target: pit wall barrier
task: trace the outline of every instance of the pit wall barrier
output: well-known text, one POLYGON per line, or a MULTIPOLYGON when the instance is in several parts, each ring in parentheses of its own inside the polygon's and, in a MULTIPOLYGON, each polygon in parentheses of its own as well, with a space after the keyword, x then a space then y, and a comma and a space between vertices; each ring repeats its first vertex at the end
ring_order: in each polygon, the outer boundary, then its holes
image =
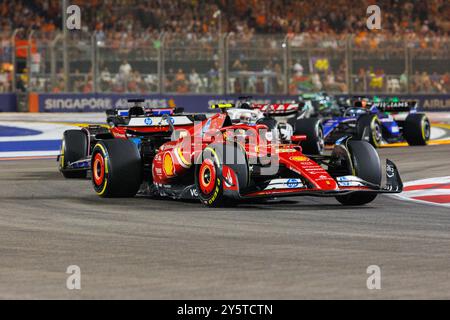
MULTIPOLYGON (((216 95, 173 95, 167 94, 163 95, 129 94, 106 94, 102 93, 84 94, 44 94, 30 93, 28 96, 28 110, 31 112, 101 112, 113 108, 128 108, 127 99, 134 98, 142 98, 146 100, 146 105, 153 107, 183 107, 186 112, 206 112, 209 105, 219 103, 235 103, 240 97, 236 95, 234 96, 228 95, 224 96, 216 95)), ((381 97, 398 97, 401 99, 411 99, 419 101, 419 108, 423 111, 427 111, 450 112, 450 94, 429 94, 425 95, 415 94, 410 95, 378 95, 381 97)), ((287 103, 297 101, 298 96, 290 95, 272 95, 256 96, 252 97, 255 103, 287 103)), ((12 111, 17 110, 17 102, 13 95, 0 96, 0 110, 5 111, 10 110, 12 111)))

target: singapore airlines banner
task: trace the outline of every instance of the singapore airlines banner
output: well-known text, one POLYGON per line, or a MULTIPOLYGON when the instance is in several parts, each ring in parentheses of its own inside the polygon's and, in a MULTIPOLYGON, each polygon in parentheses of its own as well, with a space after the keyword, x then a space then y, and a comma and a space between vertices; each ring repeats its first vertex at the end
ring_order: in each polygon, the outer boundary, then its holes
MULTIPOLYGON (((236 102, 239 97, 235 96, 195 95, 149 95, 127 94, 36 94, 30 96, 29 101, 30 111, 35 112, 101 112, 113 108, 125 108, 129 107, 127 100, 133 98, 140 98, 145 99, 145 105, 152 108, 160 107, 182 107, 188 112, 203 112, 207 111, 209 105, 220 103, 231 103, 236 102)), ((270 95, 266 96, 254 97, 255 102, 261 103, 280 102, 292 102, 297 100, 298 96, 278 96, 270 95)))
MULTIPOLYGON (((105 110, 113 108, 127 108, 128 104, 126 99, 135 98, 141 98, 145 99, 145 105, 149 107, 182 107, 188 112, 206 112, 209 105, 217 103, 232 103, 238 100, 240 96, 234 95, 173 95, 167 94, 163 95, 117 94, 108 94, 99 93, 95 94, 29 94, 29 110, 32 112, 102 112, 105 110)), ((411 99, 418 100, 420 109, 426 111, 450 111, 450 95, 435 94, 421 95, 379 95, 382 96, 396 96, 402 99, 411 99)), ((258 103, 288 103, 297 101, 298 96, 292 95, 268 95, 260 96, 254 95, 253 100, 258 103)))

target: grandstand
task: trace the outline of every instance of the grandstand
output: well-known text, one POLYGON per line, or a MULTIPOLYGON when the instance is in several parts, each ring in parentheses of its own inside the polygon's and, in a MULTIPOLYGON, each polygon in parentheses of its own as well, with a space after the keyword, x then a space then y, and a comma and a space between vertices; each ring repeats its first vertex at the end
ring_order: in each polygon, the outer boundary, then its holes
POLYGON ((369 31, 366 27, 366 8, 375 1, 319 0, 313 2, 293 0, 215 0, 142 1, 130 0, 80 0, 70 2, 80 6, 82 14, 82 30, 70 32, 68 42, 69 70, 63 70, 62 22, 60 1, 40 0, 1 1, 0 9, 0 92, 146 93, 209 94, 297 94, 301 92, 325 90, 334 93, 450 93, 450 3, 444 0, 420 1, 376 1, 382 10, 382 30, 369 31))

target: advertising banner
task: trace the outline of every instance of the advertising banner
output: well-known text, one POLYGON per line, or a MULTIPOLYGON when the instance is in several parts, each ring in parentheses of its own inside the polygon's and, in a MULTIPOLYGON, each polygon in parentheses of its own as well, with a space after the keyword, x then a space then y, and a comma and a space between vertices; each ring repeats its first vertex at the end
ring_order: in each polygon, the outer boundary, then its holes
MULTIPOLYGON (((30 111, 37 112, 102 112, 108 109, 115 108, 128 108, 127 99, 134 98, 141 98, 145 99, 145 104, 150 107, 183 107, 186 112, 206 112, 209 105, 219 103, 232 103, 238 100, 240 96, 218 95, 172 95, 168 94, 162 95, 155 94, 151 95, 129 94, 108 94, 99 93, 95 94, 30 94, 29 105, 30 103, 30 111)), ((420 109, 424 111, 450 111, 450 95, 440 95, 436 94, 420 95, 393 95, 378 95, 381 97, 398 97, 401 99, 409 99, 418 100, 420 109)), ((252 99, 257 103, 288 103, 297 101, 298 96, 290 95, 266 95, 262 96, 253 96, 252 99)))
MULTIPOLYGON (((30 110, 42 112, 101 112, 113 108, 127 108, 129 105, 126 99, 137 98, 145 99, 145 105, 149 107, 182 107, 188 112, 206 112, 210 104, 225 103, 232 103, 238 100, 239 96, 196 95, 147 95, 125 94, 39 94, 37 99, 30 99, 30 110), (39 106, 35 106, 36 102, 39 106)), ((264 96, 256 97, 252 98, 258 103, 281 102, 291 102, 296 100, 298 96, 264 96)))

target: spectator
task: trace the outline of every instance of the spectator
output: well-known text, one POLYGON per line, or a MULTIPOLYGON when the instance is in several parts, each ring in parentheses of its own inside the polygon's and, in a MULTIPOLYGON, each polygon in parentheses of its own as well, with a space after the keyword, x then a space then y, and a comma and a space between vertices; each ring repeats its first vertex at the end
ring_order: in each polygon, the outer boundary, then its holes
POLYGON ((168 72, 166 74, 166 80, 165 87, 167 91, 171 92, 175 91, 175 85, 174 87, 175 81, 175 76, 173 68, 169 68, 168 72))
POLYGON ((194 68, 193 68, 190 73, 189 78, 190 91, 194 93, 200 93, 201 90, 203 85, 202 82, 202 81, 199 75, 194 68))
POLYGON ((421 91, 424 92, 430 92, 432 87, 431 84, 431 80, 427 72, 425 71, 423 71, 421 77, 421 91))
POLYGON ((274 93, 279 93, 283 92, 284 88, 284 84, 285 80, 282 70, 281 65, 278 63, 276 63, 274 67, 275 76, 276 76, 275 80, 274 93))
POLYGON ((158 79, 157 75, 152 74, 148 74, 144 79, 145 84, 148 89, 149 92, 157 92, 158 88, 158 83, 159 79, 158 79))
POLYGON ((127 88, 128 89, 127 92, 137 93, 141 93, 143 91, 142 88, 142 78, 139 72, 138 71, 134 71, 130 76, 127 88))
POLYGON ((92 75, 89 75, 85 82, 84 83, 82 87, 82 88, 81 92, 87 94, 85 93, 89 93, 93 92, 93 84, 92 75))
POLYGON ((8 71, 9 67, 9 64, 3 64, 5 65, 0 65, 0 93, 9 92, 11 91, 11 73, 12 72, 8 71))
POLYGON ((298 61, 294 64, 293 69, 293 70, 295 74, 297 77, 301 77, 303 74, 304 69, 302 65, 301 65, 299 61, 298 61))
POLYGON ((265 91, 265 85, 261 77, 257 77, 259 78, 256 78, 255 89, 257 94, 263 94, 268 91, 265 91))
MULTIPOLYGON (((222 66, 216 64, 220 57, 217 36, 220 27, 216 19, 211 18, 214 12, 221 9, 222 31, 230 33, 228 38, 231 78, 241 79, 229 85, 244 91, 258 91, 259 80, 263 81, 264 93, 281 92, 284 88, 284 72, 276 64, 283 58, 282 40, 276 40, 278 34, 287 35, 293 53, 291 69, 290 89, 294 91, 330 87, 340 91, 346 91, 346 77, 347 67, 342 63, 338 68, 348 35, 355 35, 351 45, 354 50, 353 59, 381 59, 386 61, 404 58, 405 48, 397 42, 405 40, 417 60, 428 61, 448 58, 450 23, 448 19, 450 12, 450 2, 441 0, 430 0, 425 2, 382 0, 376 2, 382 9, 382 31, 368 31, 365 25, 365 9, 374 1, 322 0, 313 1, 272 0, 245 1, 239 0, 217 1, 210 0, 194 1, 188 0, 160 1, 117 0, 99 1, 77 0, 76 4, 82 8, 84 31, 94 32, 100 58, 113 70, 117 61, 122 61, 118 73, 110 76, 110 80, 105 81, 100 74, 100 88, 120 92, 131 90, 128 84, 132 80, 132 90, 158 90, 159 77, 148 73, 137 76, 132 69, 144 70, 157 59, 158 52, 164 44, 165 58, 177 67, 188 60, 196 70, 193 81, 190 75, 182 81, 175 80, 178 74, 169 70, 166 75, 164 88, 169 91, 185 90, 197 93, 206 90, 214 92, 219 89, 219 74, 222 66), (320 62, 323 68, 314 73, 315 64, 305 53, 313 47, 313 54, 325 59, 320 62), (159 36, 165 31, 164 43, 159 36), (201 80, 197 71, 206 76, 201 80), (268 36, 261 37, 261 32, 268 36)), ((39 43, 39 48, 46 48, 45 44, 56 38, 54 34, 61 26, 60 2, 45 0, 0 1, 0 62, 11 60, 10 36, 15 28, 22 28, 16 39, 25 40, 31 30, 36 30, 35 38, 44 43, 39 43)), ((420 73, 414 77, 411 88, 428 92, 448 92, 447 69, 431 69, 425 75, 420 73), (435 70, 439 73, 430 75, 435 70)), ((71 49, 70 56, 73 61, 86 61, 89 54, 83 32, 71 34, 71 41, 78 41, 71 49)), ((381 76, 382 88, 378 86, 380 77, 367 76, 366 71, 352 75, 353 90, 374 84, 373 90, 383 90, 386 84, 381 76)), ((82 83, 73 84, 74 90, 81 91, 88 74, 84 72, 82 83)), ((17 82, 21 90, 29 89, 27 80, 17 82)), ((30 83, 41 83, 34 71, 30 83)), ((8 90, 2 77, 1 90, 8 90)), ((50 56, 44 49, 40 49, 43 57, 50 56)), ((368 62, 363 67, 368 70, 372 64, 368 62)), ((395 76, 399 76, 403 70, 396 70, 395 76)), ((387 69, 389 77, 394 76, 387 69)), ((408 87, 405 82, 402 91, 408 87)), ((62 76, 57 81, 65 81, 62 76)))
POLYGON ((123 60, 123 61, 120 67, 119 68, 119 74, 120 80, 126 83, 127 82, 130 80, 130 76, 132 71, 132 69, 131 65, 126 61, 128 60, 123 60))
POLYGON ((188 92, 188 88, 186 78, 186 76, 183 70, 180 68, 177 73, 175 77, 175 84, 176 92, 179 93, 186 93, 188 92))
POLYGON ((232 93, 238 94, 242 93, 242 87, 241 82, 239 78, 238 78, 236 79, 235 79, 233 84, 234 86, 234 92, 232 93))
MULTIPOLYGON (((292 1, 285 0, 275 1, 269 0, 247 1, 237 0, 221 1, 206 0, 202 1, 175 0, 170 2, 162 1, 114 0, 102 1, 79 0, 75 3, 83 9, 83 26, 86 31, 98 31, 97 39, 100 43, 109 38, 108 33, 115 33, 114 39, 119 41, 119 45, 125 53, 137 42, 136 38, 153 30, 184 33, 189 41, 197 34, 217 34, 219 26, 216 19, 212 19, 213 13, 220 9, 222 17, 222 32, 234 32, 240 35, 251 38, 254 32, 263 33, 289 34, 296 43, 305 44, 310 36, 302 34, 311 33, 322 36, 324 47, 335 48, 337 44, 334 40, 323 38, 326 34, 359 34, 355 39, 357 45, 364 45, 368 48, 376 49, 380 47, 380 37, 368 37, 365 21, 365 9, 374 1, 318 0, 313 2, 304 0, 292 1)), ((400 1, 378 0, 376 4, 382 7, 383 31, 396 34, 411 32, 422 35, 449 33, 448 16, 450 12, 448 1, 438 0, 430 0, 423 3, 411 0, 400 1)), ((58 1, 38 0, 16 0, 14 1, 2 1, 0 5, 0 30, 13 30, 20 27, 27 33, 33 29, 50 33, 61 26, 61 12, 58 1)), ((421 36, 420 45, 427 47, 434 43, 421 36)), ((157 46, 157 41, 152 39, 157 46)))
POLYGON ((400 77, 399 82, 400 86, 400 90, 403 92, 406 92, 408 88, 408 78, 406 73, 404 72, 403 72, 400 77))
POLYGON ((418 71, 415 71, 413 78, 412 86, 412 90, 415 92, 420 92, 422 87, 421 77, 418 71))
POLYGON ((325 87, 327 91, 336 91, 338 88, 339 87, 335 80, 335 76, 333 72, 332 71, 327 73, 325 81, 325 87))
POLYGON ((104 92, 105 91, 109 91, 112 89, 112 85, 113 79, 107 67, 106 67, 101 71, 100 78, 100 90, 104 92))

